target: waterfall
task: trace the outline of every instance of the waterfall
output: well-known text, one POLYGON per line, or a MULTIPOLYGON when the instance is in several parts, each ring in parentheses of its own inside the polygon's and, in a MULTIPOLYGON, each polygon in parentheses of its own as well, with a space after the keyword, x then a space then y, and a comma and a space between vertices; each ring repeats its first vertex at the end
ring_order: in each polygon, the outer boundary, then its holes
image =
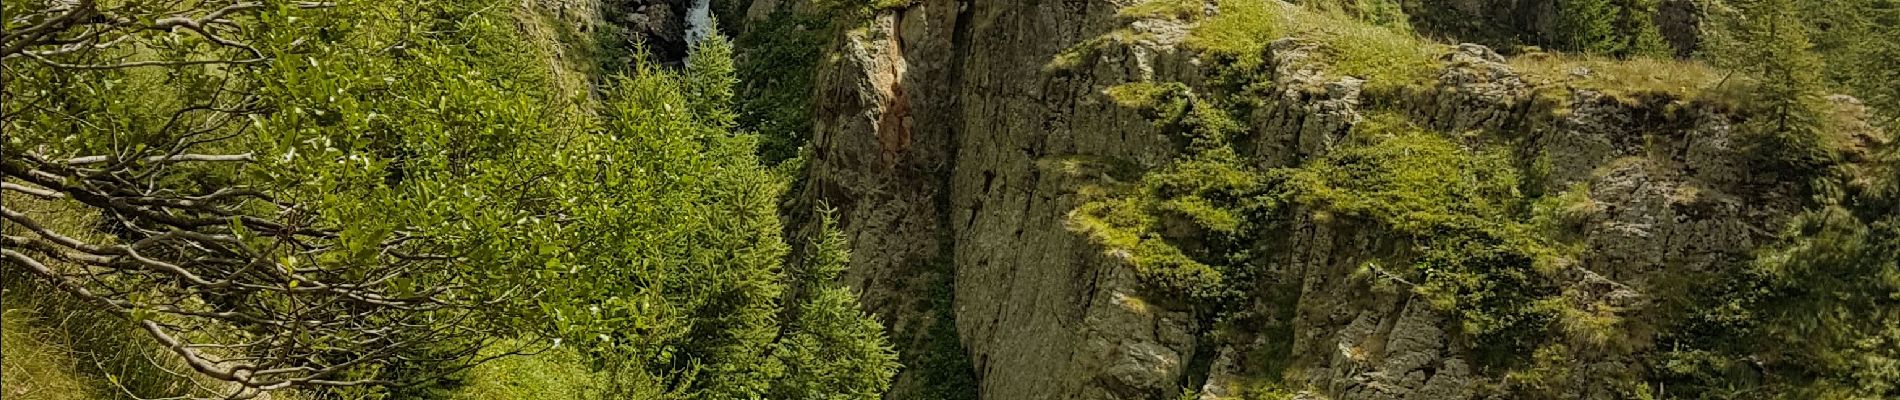
POLYGON ((693 46, 701 40, 711 34, 715 34, 710 10, 710 0, 692 0, 692 4, 688 10, 686 18, 686 32, 685 37, 687 41, 689 58, 693 46))

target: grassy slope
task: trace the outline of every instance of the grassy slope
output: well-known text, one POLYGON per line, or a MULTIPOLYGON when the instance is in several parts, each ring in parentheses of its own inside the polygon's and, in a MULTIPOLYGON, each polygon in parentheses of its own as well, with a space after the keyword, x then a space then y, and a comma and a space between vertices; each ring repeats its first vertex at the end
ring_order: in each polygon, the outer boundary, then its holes
MULTIPOLYGON (((180 360, 118 316, 94 308, 79 299, 54 289, 22 270, 7 266, 0 270, 0 312, 0 371, 5 371, 2 396, 7 398, 44 399, 107 399, 128 398, 127 391, 143 398, 193 394, 193 382, 172 371, 187 371, 180 360)), ((8 193, 4 200, 11 207, 34 216, 51 228, 64 232, 82 232, 82 238, 96 243, 105 240, 105 235, 84 229, 95 224, 97 218, 75 203, 39 201, 8 193)), ((21 228, 7 225, 9 233, 21 228)))
POLYGON ((80 372, 81 366, 72 349, 63 344, 65 336, 42 328, 43 323, 28 315, 33 310, 13 308, 10 303, 0 318, 0 375, 5 377, 0 383, 0 395, 11 399, 54 400, 99 398, 94 389, 101 386, 96 380, 80 372))

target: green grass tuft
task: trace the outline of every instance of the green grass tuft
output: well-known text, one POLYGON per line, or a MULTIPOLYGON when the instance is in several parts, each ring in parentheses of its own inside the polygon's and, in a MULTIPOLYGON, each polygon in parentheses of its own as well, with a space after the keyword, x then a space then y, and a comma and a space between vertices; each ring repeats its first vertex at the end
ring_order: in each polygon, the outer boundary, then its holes
POLYGON ((1442 52, 1442 45, 1426 40, 1407 30, 1379 26, 1348 15, 1340 11, 1316 11, 1290 4, 1263 0, 1220 0, 1218 15, 1194 27, 1185 43, 1190 48, 1235 59, 1239 65, 1258 65, 1268 43, 1284 38, 1293 38, 1317 44, 1323 60, 1333 73, 1366 79, 1372 87, 1395 87, 1428 82, 1441 67, 1435 57, 1442 52))
POLYGON ((1191 22, 1200 20, 1205 15, 1204 10, 1205 2, 1201 0, 1149 0, 1120 9, 1117 14, 1119 17, 1133 19, 1170 19, 1191 22))
POLYGON ((8 308, 0 316, 0 374, 6 377, 0 384, 0 391, 8 399, 43 400, 76 400, 102 398, 97 391, 104 386, 98 379, 81 373, 81 364, 71 349, 62 344, 59 333, 37 327, 42 323, 29 315, 27 310, 8 308))
POLYGON ((600 379, 595 372, 588 368, 583 359, 569 348, 557 348, 538 354, 507 357, 483 364, 469 370, 464 385, 450 394, 447 400, 578 399, 598 398, 600 379))
POLYGON ((1270 41, 1289 36, 1293 23, 1290 18, 1298 7, 1275 2, 1259 0, 1219 0, 1218 5, 1218 14, 1193 28, 1184 44, 1190 48, 1210 53, 1236 56, 1244 60, 1257 59, 1270 41))

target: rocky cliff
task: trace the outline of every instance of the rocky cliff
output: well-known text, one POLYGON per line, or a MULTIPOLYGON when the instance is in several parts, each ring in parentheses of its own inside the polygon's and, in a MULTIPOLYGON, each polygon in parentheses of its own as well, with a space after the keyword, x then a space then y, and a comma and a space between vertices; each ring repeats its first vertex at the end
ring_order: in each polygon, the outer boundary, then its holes
MULTIPOLYGON (((941 350, 931 332, 954 332, 957 363, 910 366, 889 399, 932 398, 927 382, 966 367, 982 399, 1156 399, 1196 393, 1201 398, 1459 399, 1545 393, 1568 398, 1625 398, 1650 391, 1640 383, 1672 325, 1670 298, 1698 279, 1732 272, 1803 206, 1810 187, 1759 170, 1738 126, 1749 118, 1714 89, 1721 76, 1692 63, 1642 66, 1540 53, 1506 58, 1481 45, 1417 45, 1425 72, 1414 77, 1347 65, 1354 52, 1333 41, 1378 33, 1289 27, 1253 46, 1219 46, 1228 7, 1245 1, 1132 3, 1118 0, 990 2, 920 0, 874 8, 839 30, 813 86, 811 153, 802 202, 835 206, 855 250, 848 279, 908 353, 941 350), (1495 228, 1446 240, 1445 226, 1413 209, 1353 208, 1295 184, 1318 168, 1380 158, 1379 143, 1415 134, 1387 132, 1371 121, 1393 121, 1426 135, 1422 146, 1471 163, 1425 180, 1511 179, 1461 200, 1499 203, 1456 215, 1495 228), (1193 212, 1159 213, 1149 228, 1091 228, 1086 210, 1099 204, 1167 193, 1164 173, 1187 163, 1231 152, 1229 165, 1289 200, 1243 217, 1242 232, 1216 235, 1193 212), (1184 265, 1206 268, 1230 294, 1201 296, 1169 287, 1161 277, 1184 265), (1441 246, 1471 246, 1499 254, 1454 274, 1430 268, 1441 246), (1153 262, 1157 247, 1188 261, 1153 262), (1195 135, 1202 130, 1221 130, 1218 140, 1195 135)), ((1884 143, 1884 135, 1863 124, 1842 133, 1847 152, 1884 143)), ((753 22, 795 4, 740 2, 753 22)), ((1284 3, 1261 1, 1271 18, 1309 18, 1284 3)), ((1381 191, 1354 181, 1313 184, 1351 194, 1381 191)), ((1397 165, 1413 162, 1411 148, 1398 148, 1397 165)))

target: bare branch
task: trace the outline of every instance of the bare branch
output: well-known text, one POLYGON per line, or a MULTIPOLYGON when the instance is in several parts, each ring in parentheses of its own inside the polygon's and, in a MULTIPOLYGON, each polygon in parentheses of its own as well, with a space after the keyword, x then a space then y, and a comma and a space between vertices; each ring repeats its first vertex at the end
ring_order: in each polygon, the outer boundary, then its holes
POLYGON ((65 197, 62 193, 44 189, 29 187, 8 182, 0 182, 0 190, 15 191, 43 199, 59 199, 65 197))
MULTIPOLYGON (((148 163, 200 162, 245 162, 254 161, 253 153, 230 155, 202 154, 188 154, 165 156, 151 156, 143 158, 142 161, 148 163)), ((69 165, 83 165, 113 162, 116 158, 112 156, 99 155, 101 156, 91 156, 77 157, 64 161, 69 165)))

